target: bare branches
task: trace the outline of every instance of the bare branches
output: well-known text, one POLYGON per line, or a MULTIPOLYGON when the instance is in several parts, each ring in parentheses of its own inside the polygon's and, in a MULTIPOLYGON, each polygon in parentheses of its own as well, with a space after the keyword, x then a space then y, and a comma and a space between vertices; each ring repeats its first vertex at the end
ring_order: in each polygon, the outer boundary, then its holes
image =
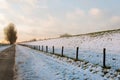
POLYGON ((16 42, 17 38, 17 30, 15 29, 15 25, 12 23, 11 23, 5 28, 4 29, 5 39, 11 43, 9 44, 14 44, 16 42))

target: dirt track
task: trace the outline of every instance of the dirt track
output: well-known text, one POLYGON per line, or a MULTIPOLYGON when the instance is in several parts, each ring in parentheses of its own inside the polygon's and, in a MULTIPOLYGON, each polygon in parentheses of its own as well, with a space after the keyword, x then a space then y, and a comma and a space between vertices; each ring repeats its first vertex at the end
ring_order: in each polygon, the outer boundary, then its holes
POLYGON ((13 71, 15 60, 15 46, 13 46, 1 52, 0 53, 0 80, 13 80, 14 74, 14 69, 13 71))

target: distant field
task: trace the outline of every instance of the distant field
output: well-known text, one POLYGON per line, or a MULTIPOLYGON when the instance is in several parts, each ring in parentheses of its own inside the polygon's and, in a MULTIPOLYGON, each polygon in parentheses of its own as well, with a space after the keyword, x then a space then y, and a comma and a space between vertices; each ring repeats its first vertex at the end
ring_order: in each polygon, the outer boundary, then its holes
POLYGON ((119 50, 120 46, 120 29, 116 29, 118 30, 112 30, 97 32, 85 34, 77 35, 72 36, 74 37, 66 37, 53 39, 40 41, 30 42, 25 43, 25 44, 34 45, 38 45, 42 46, 43 45, 45 50, 45 46, 48 46, 49 48, 49 52, 53 51, 52 50, 52 46, 55 46, 55 53, 60 54, 61 54, 61 48, 63 45, 65 49, 64 50, 64 55, 74 58, 75 58, 75 53, 76 47, 79 47, 79 59, 88 61, 89 62, 97 64, 102 65, 103 57, 102 59, 103 55, 103 48, 106 48, 106 55, 107 53, 106 59, 107 63, 106 61, 107 66, 109 66, 113 68, 118 69, 120 68, 119 61, 120 63, 120 48, 119 50))

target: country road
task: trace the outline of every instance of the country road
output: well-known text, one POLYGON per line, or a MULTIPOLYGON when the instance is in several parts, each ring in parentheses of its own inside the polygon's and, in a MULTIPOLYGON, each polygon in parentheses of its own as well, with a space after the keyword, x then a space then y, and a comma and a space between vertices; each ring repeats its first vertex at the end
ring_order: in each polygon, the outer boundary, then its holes
MULTIPOLYGON (((119 75, 117 77, 119 78, 116 78, 111 75, 112 77, 107 78, 107 75, 104 76, 103 71, 102 73, 102 68, 98 66, 99 67, 91 65, 87 66, 89 64, 81 63, 80 62, 80 66, 76 66, 72 64, 71 65, 71 61, 67 62, 67 58, 61 58, 57 56, 56 55, 56 59, 52 54, 50 55, 49 55, 43 52, 39 51, 26 47, 18 45, 7 48, 0 53, 0 80, 120 80, 119 75)), ((76 65, 79 63, 75 62, 76 65)))
POLYGON ((0 53, 0 80, 13 80, 14 74, 13 67, 14 69, 15 55, 15 46, 11 46, 13 47, 10 47, 6 49, 1 52, 0 53))

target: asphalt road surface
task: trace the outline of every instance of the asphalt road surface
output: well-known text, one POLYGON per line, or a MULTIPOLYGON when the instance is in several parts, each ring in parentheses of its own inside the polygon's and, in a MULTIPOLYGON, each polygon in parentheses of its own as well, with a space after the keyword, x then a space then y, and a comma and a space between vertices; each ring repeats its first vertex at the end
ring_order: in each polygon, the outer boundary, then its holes
POLYGON ((14 70, 15 56, 15 46, 12 46, 6 49, 1 52, 0 53, 0 80, 13 80, 14 78, 14 70))

